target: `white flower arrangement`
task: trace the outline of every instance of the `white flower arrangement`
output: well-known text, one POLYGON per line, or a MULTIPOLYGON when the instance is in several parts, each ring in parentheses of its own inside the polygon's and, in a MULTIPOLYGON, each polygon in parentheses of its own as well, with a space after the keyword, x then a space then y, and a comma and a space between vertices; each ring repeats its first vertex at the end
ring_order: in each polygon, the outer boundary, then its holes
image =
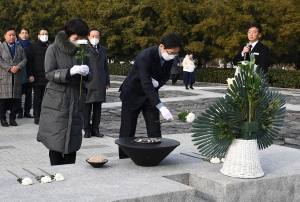
POLYGON ((193 122, 195 118, 195 114, 190 112, 186 117, 186 121, 189 123, 192 123, 193 122))

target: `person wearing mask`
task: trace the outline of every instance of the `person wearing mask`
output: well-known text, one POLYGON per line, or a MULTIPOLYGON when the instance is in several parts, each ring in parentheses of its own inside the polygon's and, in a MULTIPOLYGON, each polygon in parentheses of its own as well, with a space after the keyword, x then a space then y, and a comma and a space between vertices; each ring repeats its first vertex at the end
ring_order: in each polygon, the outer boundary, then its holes
MULTIPOLYGON (((25 97, 24 109, 23 111, 22 105, 22 101, 20 100, 17 119, 18 118, 23 118, 23 116, 29 118, 33 118, 33 117, 30 113, 30 111, 32 107, 32 88, 30 84, 29 83, 28 77, 26 72, 26 68, 23 68, 22 71, 22 96, 24 93, 25 97), (24 116, 23 114, 24 111, 24 116)), ((21 28, 19 33, 19 37, 17 42, 16 43, 21 45, 25 51, 25 54, 27 54, 28 48, 30 45, 31 44, 29 36, 29 30, 26 28, 21 28)))
POLYGON ((195 66, 193 57, 193 53, 189 52, 185 57, 183 61, 183 78, 185 86, 188 91, 189 88, 194 90, 193 85, 195 82, 195 77, 194 72, 195 66))
POLYGON ((26 64, 27 71, 27 75, 30 83, 33 88, 34 93, 33 102, 33 110, 34 122, 35 124, 39 124, 39 119, 41 111, 41 105, 46 85, 48 81, 45 76, 45 68, 44 66, 45 54, 49 44, 48 41, 48 37, 49 33, 48 29, 44 28, 40 28, 38 32, 38 38, 37 42, 34 43, 29 46, 27 53, 27 66, 26 64))
POLYGON ((86 100, 84 111, 84 132, 85 130, 84 138, 90 138, 91 136, 102 137, 105 136, 99 132, 99 128, 101 116, 101 107, 103 102, 106 102, 106 90, 108 90, 110 86, 110 79, 109 75, 107 57, 106 50, 103 46, 99 45, 101 34, 100 30, 96 28, 91 28, 88 36, 89 42, 87 46, 90 56, 90 62, 93 73, 93 79, 90 83, 86 84, 87 90, 88 90, 86 100), (92 117, 92 123, 90 123, 91 113, 93 110, 92 117))
POLYGON ((180 60, 178 56, 176 56, 173 60, 173 64, 171 69, 172 85, 177 85, 177 80, 179 79, 180 73, 180 60))
POLYGON ((80 148, 82 143, 83 113, 86 96, 86 92, 85 83, 92 80, 92 74, 89 62, 89 57, 84 57, 82 61, 76 58, 76 54, 78 50, 79 44, 88 34, 88 25, 82 19, 74 19, 67 21, 64 25, 64 30, 59 32, 55 38, 54 44, 49 45, 45 57, 45 71, 46 79, 49 81, 46 87, 42 103, 37 138, 49 151, 50 165, 74 164, 76 160, 76 153, 80 148))
POLYGON ((14 28, 5 28, 4 33, 5 42, 0 45, 0 104, 0 116, 1 124, 4 128, 10 126, 8 125, 15 126, 19 125, 15 121, 18 109, 22 94, 22 75, 21 71, 26 65, 27 60, 25 52, 21 45, 15 44, 16 38, 16 32, 14 28), (10 110, 9 121, 9 125, 6 119, 6 110, 10 110))
MULTIPOLYGON (((173 117, 171 113, 161 102, 159 96, 158 91, 169 79, 174 57, 177 55, 182 44, 181 40, 178 34, 171 32, 163 36, 159 45, 147 48, 140 52, 136 58, 134 63, 129 73, 120 88, 120 98, 122 102, 121 121, 120 133, 119 137, 122 138, 135 136, 136 127, 137 123, 137 119, 141 111, 142 111, 146 124, 148 137, 161 137, 161 125, 159 121, 159 111, 167 121, 172 121, 173 117)), ((119 159, 128 158, 128 157, 124 151, 119 147, 119 159)))
POLYGON ((265 75, 268 71, 269 66, 270 68, 270 53, 269 48, 260 42, 259 39, 262 35, 262 26, 258 23, 252 23, 248 25, 248 30, 247 34, 249 42, 247 44, 243 44, 236 55, 233 60, 233 64, 237 67, 237 63, 241 61, 246 60, 250 61, 250 54, 253 53, 255 57, 255 64, 264 71, 265 75))

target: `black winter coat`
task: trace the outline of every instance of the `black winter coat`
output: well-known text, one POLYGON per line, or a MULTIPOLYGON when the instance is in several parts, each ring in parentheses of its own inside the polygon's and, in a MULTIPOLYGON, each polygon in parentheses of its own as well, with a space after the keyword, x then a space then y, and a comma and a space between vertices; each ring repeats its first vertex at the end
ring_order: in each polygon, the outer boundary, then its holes
POLYGON ((27 71, 27 75, 28 77, 33 76, 35 81, 30 84, 33 86, 45 86, 49 82, 48 81, 45 76, 45 70, 44 63, 46 51, 48 47, 48 42, 45 43, 39 40, 38 41, 30 45, 27 52, 27 65, 26 67, 27 71))

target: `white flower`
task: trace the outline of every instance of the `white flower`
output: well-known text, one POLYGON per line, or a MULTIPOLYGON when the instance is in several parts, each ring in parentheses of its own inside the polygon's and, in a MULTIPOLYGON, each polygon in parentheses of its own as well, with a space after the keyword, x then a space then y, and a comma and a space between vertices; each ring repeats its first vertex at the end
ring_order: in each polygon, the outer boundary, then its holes
POLYGON ((48 183, 52 182, 51 178, 49 176, 45 176, 41 178, 41 183, 48 183))
POLYGON ((225 162, 225 158, 222 158, 221 161, 222 162, 224 163, 225 162))
POLYGON ((220 163, 220 159, 216 157, 212 158, 210 161, 210 163, 215 164, 216 164, 220 163))
POLYGON ((33 183, 31 179, 27 177, 26 176, 23 180, 22 178, 22 183, 21 184, 26 186, 27 185, 31 185, 33 183))
POLYGON ((195 118, 195 114, 191 113, 189 113, 186 117, 186 121, 189 123, 193 122, 195 118))
POLYGON ((55 174, 54 180, 57 181, 63 181, 64 179, 63 175, 59 173, 55 174))
POLYGON ((88 44, 88 41, 85 39, 81 39, 83 40, 77 40, 77 44, 88 44))

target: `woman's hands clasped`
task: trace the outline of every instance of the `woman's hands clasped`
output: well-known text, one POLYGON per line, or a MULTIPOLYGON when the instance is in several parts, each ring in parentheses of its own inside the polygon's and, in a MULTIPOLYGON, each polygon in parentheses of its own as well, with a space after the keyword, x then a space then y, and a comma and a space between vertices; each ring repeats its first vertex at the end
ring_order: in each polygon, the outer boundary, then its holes
POLYGON ((86 76, 89 72, 89 67, 86 65, 74 65, 70 70, 71 77, 72 76, 76 74, 79 74, 83 76, 86 76))

